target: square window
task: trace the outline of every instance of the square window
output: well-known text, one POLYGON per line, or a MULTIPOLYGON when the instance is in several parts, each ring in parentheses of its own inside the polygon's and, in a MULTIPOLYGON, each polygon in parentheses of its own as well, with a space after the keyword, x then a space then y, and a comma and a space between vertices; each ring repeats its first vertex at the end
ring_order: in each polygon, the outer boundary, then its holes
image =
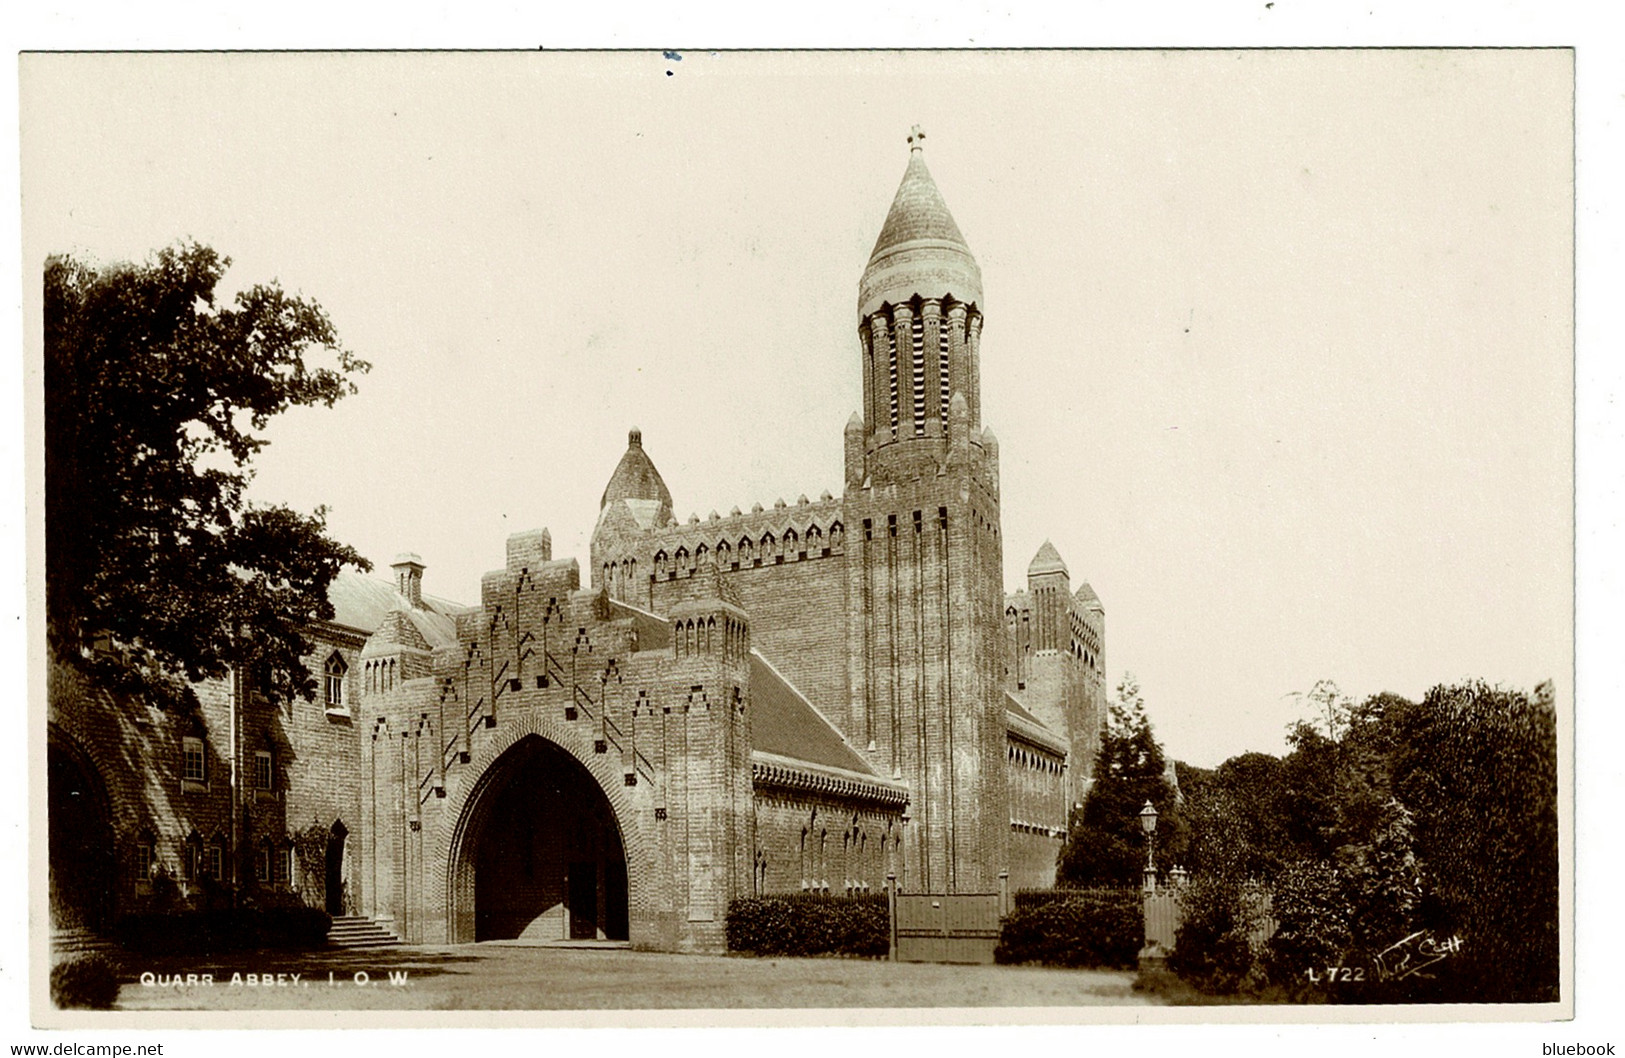
POLYGON ((183 742, 183 780, 196 783, 206 783, 206 759, 203 739, 194 737, 184 737, 183 742))
POLYGON ((269 791, 273 789, 273 754, 267 751, 259 751, 255 752, 254 771, 255 789, 262 791, 269 791))

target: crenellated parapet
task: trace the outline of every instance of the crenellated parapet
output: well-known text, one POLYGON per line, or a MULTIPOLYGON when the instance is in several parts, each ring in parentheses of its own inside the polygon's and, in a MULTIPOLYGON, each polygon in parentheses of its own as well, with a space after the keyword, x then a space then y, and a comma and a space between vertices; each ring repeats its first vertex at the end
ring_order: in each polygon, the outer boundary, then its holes
POLYGON ((845 553, 847 528, 843 502, 826 494, 819 501, 809 501, 803 494, 794 505, 780 500, 768 509, 757 503, 748 513, 735 508, 726 518, 713 511, 706 520, 693 515, 687 523, 661 527, 601 531, 593 537, 594 585, 607 586, 612 597, 643 603, 647 584, 687 579, 714 569, 723 572, 823 559, 845 553))

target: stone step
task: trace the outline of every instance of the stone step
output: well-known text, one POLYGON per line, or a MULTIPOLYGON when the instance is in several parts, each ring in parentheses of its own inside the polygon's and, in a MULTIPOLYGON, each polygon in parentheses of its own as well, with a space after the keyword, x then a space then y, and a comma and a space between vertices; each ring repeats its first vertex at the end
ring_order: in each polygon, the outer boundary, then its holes
POLYGON ((327 936, 328 947, 342 948, 380 947, 400 945, 400 939, 372 919, 364 916, 335 916, 327 936))
POLYGON ((52 958, 57 961, 93 954, 100 954, 112 957, 121 954, 121 949, 112 941, 82 927, 52 930, 50 945, 52 958))

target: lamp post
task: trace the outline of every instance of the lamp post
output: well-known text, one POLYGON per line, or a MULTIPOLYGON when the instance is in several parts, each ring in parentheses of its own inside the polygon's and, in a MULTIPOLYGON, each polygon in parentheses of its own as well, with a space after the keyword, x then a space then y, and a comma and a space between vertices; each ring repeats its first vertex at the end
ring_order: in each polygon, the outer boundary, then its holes
POLYGON ((1144 870, 1144 888, 1148 891, 1155 891, 1157 877, 1154 859, 1154 844, 1158 813, 1149 799, 1139 813, 1140 824, 1147 840, 1147 858, 1144 870))

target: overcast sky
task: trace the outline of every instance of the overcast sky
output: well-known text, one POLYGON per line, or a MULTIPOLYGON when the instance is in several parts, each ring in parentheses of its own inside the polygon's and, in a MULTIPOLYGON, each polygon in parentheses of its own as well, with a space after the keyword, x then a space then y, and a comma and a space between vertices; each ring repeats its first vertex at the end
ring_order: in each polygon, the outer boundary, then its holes
POLYGON ((927 161, 984 274, 983 417, 1001 439, 1006 584, 1013 589, 1046 536, 1105 602, 1109 680, 1135 672, 1159 735, 1173 756, 1207 766, 1250 748, 1279 753, 1286 724, 1306 713, 1291 696, 1328 677, 1355 697, 1477 677, 1525 689, 1548 677, 1571 693, 1572 80, 1567 51, 1212 52, 30 56, 22 61, 24 278, 53 251, 119 261, 192 237, 234 258, 233 286, 274 278, 324 304, 349 348, 375 365, 354 398, 277 422, 253 491, 260 501, 331 506, 330 529, 384 567, 402 549, 422 555, 428 592, 473 604, 509 533, 548 525, 557 556, 585 559, 599 495, 636 424, 683 517, 842 490, 842 426, 860 401, 855 287, 905 165, 909 126, 925 128, 927 161))

